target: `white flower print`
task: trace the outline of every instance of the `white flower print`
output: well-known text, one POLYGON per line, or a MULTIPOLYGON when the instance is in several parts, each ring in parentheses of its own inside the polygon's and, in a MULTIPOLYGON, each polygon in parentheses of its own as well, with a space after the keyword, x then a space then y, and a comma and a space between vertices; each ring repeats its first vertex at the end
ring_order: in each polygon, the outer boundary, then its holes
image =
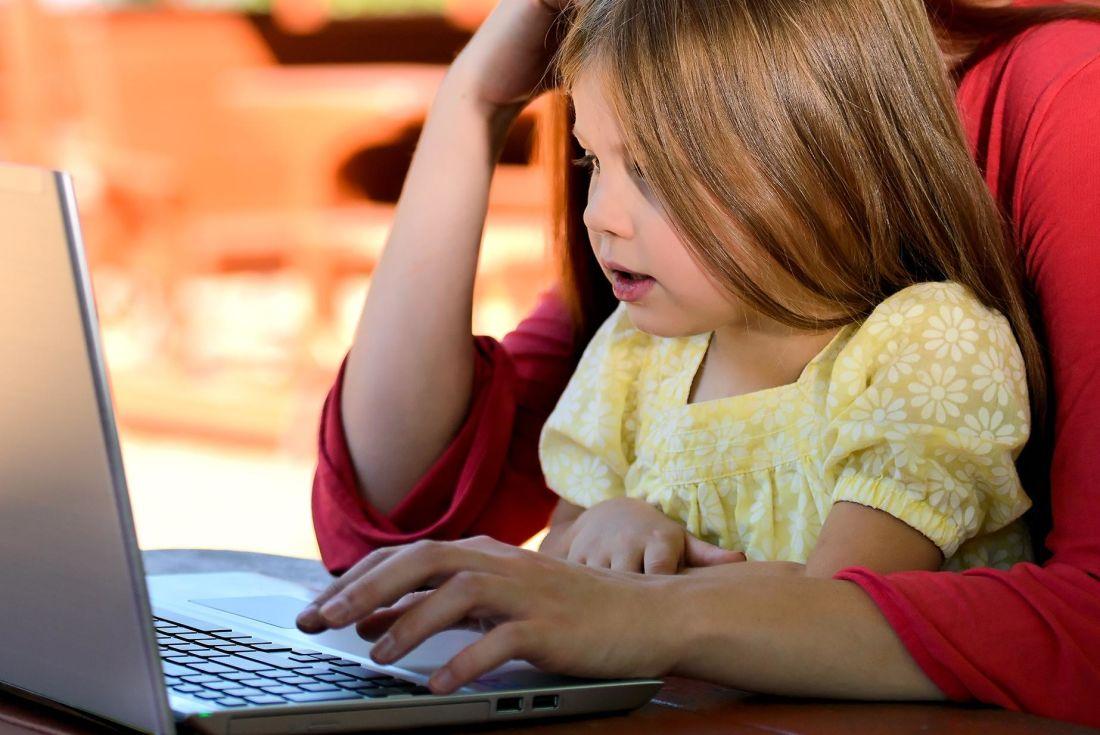
POLYGON ((988 350, 982 351, 978 356, 978 363, 972 367, 972 374, 976 376, 973 382, 974 390, 982 391, 981 396, 983 401, 988 402, 996 401, 1000 406, 1007 406, 1011 398, 1011 372, 1006 363, 1003 351, 995 347, 988 350))
POLYGON ((563 497, 572 498, 576 504, 587 507, 602 501, 608 497, 613 483, 613 476, 609 468, 595 455, 582 455, 566 462, 565 472, 563 477, 564 487, 554 489, 563 497))
POLYGON ((844 429, 856 443, 864 437, 869 437, 879 432, 883 425, 906 421, 905 399, 896 396, 890 387, 881 390, 876 386, 871 386, 854 402, 849 412, 850 421, 845 423, 844 429))
POLYGON ((883 302, 876 311, 874 319, 869 319, 866 325, 867 330, 871 335, 878 336, 884 333, 896 333, 906 325, 924 314, 925 308, 923 304, 906 299, 897 299, 883 302))
POLYGON ((877 358, 879 364, 884 367, 886 380, 891 383, 899 383, 906 377, 912 374, 916 365, 920 363, 920 347, 917 343, 909 342, 901 342, 897 340, 890 340, 877 358))
POLYGON ((618 433, 616 428, 621 422, 621 418, 606 401, 597 400, 588 404, 584 412, 574 426, 575 436, 585 446, 598 449, 606 446, 607 438, 618 433))
POLYGON ((932 316, 928 321, 928 328, 921 335, 926 339, 925 348, 934 352, 938 360, 949 356, 954 361, 960 361, 964 354, 974 354, 979 335, 975 328, 977 323, 958 306, 941 306, 938 316, 932 316))
POLYGON ((998 410, 991 412, 985 407, 981 407, 977 414, 969 414, 963 417, 965 426, 959 428, 958 433, 963 436, 973 437, 979 441, 979 447, 975 453, 980 454, 985 454, 991 451, 995 445, 1002 445, 1007 446, 1013 444, 1018 435, 1015 425, 1005 422, 1005 417, 1002 411, 998 410))
POLYGON ((868 376, 868 359, 862 346, 858 345, 850 350, 846 350, 839 360, 836 369, 836 380, 844 386, 849 395, 854 395, 865 389, 868 376))
POLYGON ((957 417, 961 414, 959 406, 967 401, 967 395, 964 391, 967 385, 966 380, 957 377, 957 372, 953 366, 943 367, 938 363, 933 365, 929 371, 921 371, 909 388, 915 395, 912 400, 912 407, 921 409, 921 418, 927 420, 933 417, 941 424, 946 422, 948 416, 957 417))

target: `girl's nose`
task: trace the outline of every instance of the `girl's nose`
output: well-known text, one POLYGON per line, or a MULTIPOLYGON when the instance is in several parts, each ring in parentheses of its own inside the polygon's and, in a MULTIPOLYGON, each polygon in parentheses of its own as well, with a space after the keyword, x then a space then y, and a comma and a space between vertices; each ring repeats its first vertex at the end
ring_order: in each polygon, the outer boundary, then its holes
POLYGON ((627 204, 626 192, 616 188, 604 175, 600 180, 594 182, 590 185, 587 205, 583 214, 583 220, 589 231, 610 235, 620 239, 630 239, 633 235, 633 227, 627 204))

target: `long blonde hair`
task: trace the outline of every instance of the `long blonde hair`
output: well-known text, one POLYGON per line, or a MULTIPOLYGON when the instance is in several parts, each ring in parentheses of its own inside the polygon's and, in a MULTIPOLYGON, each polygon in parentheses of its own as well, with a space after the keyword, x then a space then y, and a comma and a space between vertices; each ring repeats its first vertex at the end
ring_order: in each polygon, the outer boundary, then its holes
MULTIPOLYGON (((625 155, 640 164, 648 183, 696 260, 735 296, 763 314, 795 328, 817 331, 861 320, 888 296, 916 282, 949 280, 966 285, 983 303, 1008 317, 1024 355, 1035 425, 1042 426, 1048 397, 1044 360, 1029 310, 1021 267, 996 205, 968 151, 954 101, 953 86, 925 6, 920 0, 842 0, 826 3, 797 0, 577 0, 565 14, 556 69, 562 89, 569 90, 582 70, 600 68, 606 81, 607 101, 620 123, 625 155), (763 287, 759 274, 768 270, 792 279, 834 316, 823 318, 784 301, 763 287)), ((584 209, 585 189, 572 173, 558 183, 557 241, 562 250, 566 287, 583 342, 614 304, 592 263, 579 213, 584 209)), ((556 108, 556 132, 567 126, 568 107, 556 108)), ((561 155, 550 165, 565 169, 561 155)))

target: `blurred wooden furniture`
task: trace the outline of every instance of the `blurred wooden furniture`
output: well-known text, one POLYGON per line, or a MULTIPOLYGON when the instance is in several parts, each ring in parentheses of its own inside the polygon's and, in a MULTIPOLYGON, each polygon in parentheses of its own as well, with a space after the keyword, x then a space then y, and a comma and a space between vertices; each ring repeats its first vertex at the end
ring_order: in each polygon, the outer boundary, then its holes
MULTIPOLYGON (((944 731, 958 735, 995 732, 1004 735, 1081 735, 1098 732, 1093 729, 1017 713, 983 707, 931 704, 838 702, 760 696, 690 680, 671 678, 651 702, 633 713, 589 718, 552 719, 517 727, 495 725, 433 728, 431 732, 508 734, 530 732, 561 735, 599 732, 608 735, 663 735, 677 733, 739 735, 770 733, 817 735, 847 735, 851 733, 901 735, 944 731)), ((148 573, 174 573, 216 571, 253 571, 291 580, 318 590, 330 579, 318 562, 268 555, 231 552, 174 550, 145 552, 145 565, 148 573)), ((6 735, 24 733, 86 734, 103 732, 103 727, 5 694, 0 696, 0 730, 6 735)))

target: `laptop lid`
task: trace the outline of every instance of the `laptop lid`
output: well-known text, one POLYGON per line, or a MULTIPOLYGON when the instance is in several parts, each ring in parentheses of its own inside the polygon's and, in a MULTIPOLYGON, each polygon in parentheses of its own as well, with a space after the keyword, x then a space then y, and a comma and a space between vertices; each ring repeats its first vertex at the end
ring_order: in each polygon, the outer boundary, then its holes
POLYGON ((71 180, 66 174, 37 168, 0 164, 0 346, 0 543, 0 683, 145 732, 174 733, 153 636, 145 581, 132 521, 87 266, 84 259, 71 180))

